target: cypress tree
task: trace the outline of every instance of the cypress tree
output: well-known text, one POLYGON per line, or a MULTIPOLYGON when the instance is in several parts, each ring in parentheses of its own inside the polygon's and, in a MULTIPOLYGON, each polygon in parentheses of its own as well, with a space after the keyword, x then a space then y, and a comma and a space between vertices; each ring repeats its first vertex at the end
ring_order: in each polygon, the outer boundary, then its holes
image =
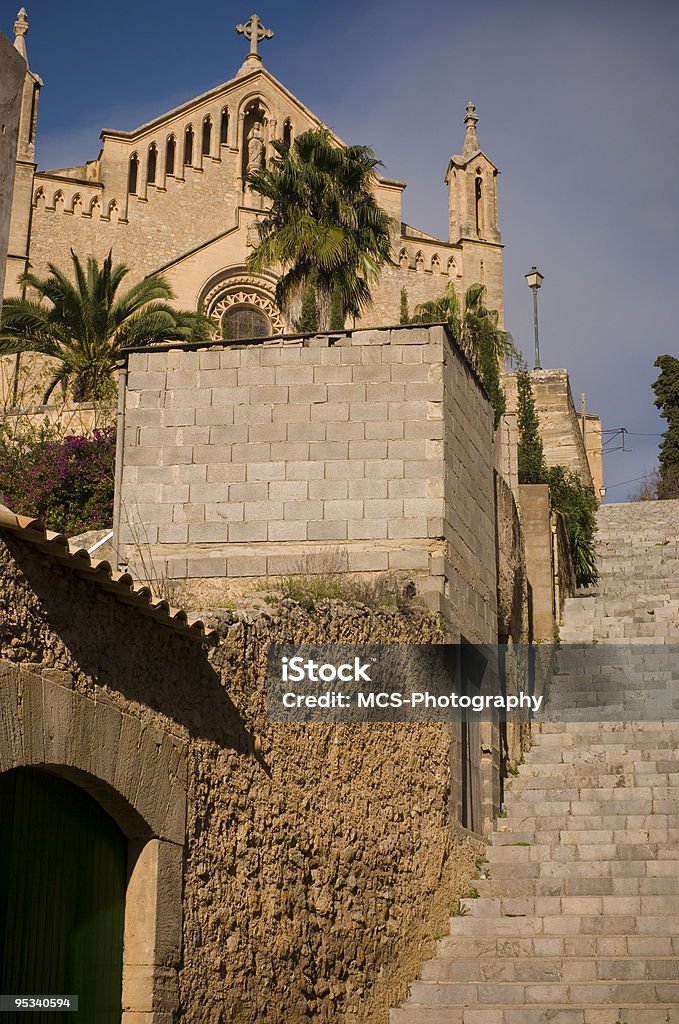
POLYGON ((408 324, 411 322, 409 310, 408 293, 405 287, 402 287, 400 294, 400 324, 403 325, 408 324))
POLYGON ((517 373, 517 404, 519 437, 518 446, 518 469, 519 483, 533 484, 547 482, 547 471, 542 442, 539 431, 539 422, 534 399, 529 371, 523 370, 517 373))
POLYGON ((662 355, 656 359, 654 366, 660 370, 660 374, 652 386, 656 397, 654 403, 663 419, 667 421, 667 429, 664 433, 659 452, 660 477, 658 484, 658 498, 664 499, 679 498, 679 359, 668 355, 662 355))
POLYGON ((313 333, 319 331, 319 311, 316 290, 315 280, 313 278, 308 284, 305 290, 301 310, 300 318, 296 325, 296 329, 301 333, 313 333))
POLYGON ((343 306, 341 293, 339 289, 335 288, 332 295, 332 300, 330 314, 330 331, 342 331, 345 327, 345 311, 343 306))

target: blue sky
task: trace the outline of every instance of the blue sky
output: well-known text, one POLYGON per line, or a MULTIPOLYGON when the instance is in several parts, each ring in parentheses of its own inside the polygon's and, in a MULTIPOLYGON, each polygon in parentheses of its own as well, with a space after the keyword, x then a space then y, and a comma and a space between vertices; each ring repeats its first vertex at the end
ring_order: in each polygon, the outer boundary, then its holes
MULTIPOLYGON (((569 368, 575 400, 585 390, 589 409, 602 415, 605 428, 628 427, 631 452, 606 455, 604 465, 609 500, 624 500, 637 484, 625 485, 654 464, 662 423, 653 406, 654 358, 664 352, 679 356, 676 321, 679 214, 679 4, 658 0, 641 5, 627 1, 477 0, 475 4, 390 2, 326 4, 289 0, 284 4, 259 1, 255 9, 276 37, 261 46, 267 68, 347 141, 372 145, 391 175, 409 182, 404 198, 404 219, 430 232, 446 234, 446 197, 443 177, 449 156, 462 148, 464 106, 470 98, 477 104, 481 145, 500 169, 500 220, 505 246, 506 324, 527 356, 532 352, 532 298, 523 276, 535 263, 546 277, 539 297, 542 364, 569 368)), ((38 161, 43 168, 80 163, 97 155, 101 127, 128 129, 233 76, 247 49, 233 27, 252 13, 251 7, 211 0, 142 4, 121 0, 110 6, 36 0, 28 3, 30 64, 44 79, 38 134, 38 161)), ((10 35, 18 4, 2 1, 2 31, 10 35)))

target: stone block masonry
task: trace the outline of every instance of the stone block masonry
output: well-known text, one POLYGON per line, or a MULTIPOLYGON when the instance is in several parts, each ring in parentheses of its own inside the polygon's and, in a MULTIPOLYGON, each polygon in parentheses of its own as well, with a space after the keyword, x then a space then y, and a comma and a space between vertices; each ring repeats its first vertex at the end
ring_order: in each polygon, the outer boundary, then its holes
POLYGON ((496 573, 492 411, 479 381, 442 325, 367 330, 195 349, 179 348, 138 351, 129 354, 125 417, 120 551, 138 572, 142 547, 158 574, 180 579, 226 580, 326 571, 329 566, 351 573, 397 571, 417 576, 432 606, 446 617, 453 633, 478 642, 496 640, 496 573))

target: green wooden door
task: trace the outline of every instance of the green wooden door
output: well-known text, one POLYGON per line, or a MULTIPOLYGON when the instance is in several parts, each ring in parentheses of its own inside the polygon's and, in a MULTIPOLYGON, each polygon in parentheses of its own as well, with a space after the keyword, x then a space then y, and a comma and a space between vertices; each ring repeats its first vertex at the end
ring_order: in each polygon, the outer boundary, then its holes
POLYGON ((89 795, 71 783, 48 773, 32 769, 18 769, 0 776, 0 993, 15 995, 79 995, 78 1013, 32 1012, 2 1014, 2 1022, 21 1024, 64 1024, 79 1021, 83 1024, 121 1024, 122 954, 127 842, 115 823, 89 795))

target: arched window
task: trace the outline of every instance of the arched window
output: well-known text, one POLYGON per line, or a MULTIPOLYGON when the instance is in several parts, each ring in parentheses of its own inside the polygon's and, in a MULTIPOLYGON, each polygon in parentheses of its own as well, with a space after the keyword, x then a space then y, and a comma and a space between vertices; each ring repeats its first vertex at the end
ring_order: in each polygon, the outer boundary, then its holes
POLYGON ((102 210, 101 203, 98 197, 95 196, 92 200, 90 206, 90 214, 93 219, 100 219, 102 210))
POLYGON ((271 326, 268 319, 264 313, 254 305, 245 304, 231 306, 224 315, 222 319, 222 333, 224 340, 235 341, 247 339, 254 339, 267 337, 271 336, 271 326))
POLYGON ((482 235, 484 231, 483 214, 483 184, 482 177, 477 174, 475 181, 475 207, 476 229, 477 234, 482 235))
POLYGON ((71 208, 72 212, 75 216, 80 216, 82 213, 83 206, 81 194, 77 193, 73 196, 71 208))
POLYGON ((454 276, 456 275, 456 263, 455 258, 451 256, 448 260, 447 267, 447 271, 449 275, 454 276))
POLYGON ((431 268, 432 272, 436 274, 440 273, 441 267, 441 263, 440 258, 437 254, 433 254, 431 262, 431 268))
POLYGON ((147 183, 156 183, 157 167, 157 160, 158 152, 156 144, 153 143, 149 146, 147 164, 147 183))
POLYGON ((415 266, 417 271, 424 271, 424 263, 425 263, 423 254, 421 251, 417 251, 415 258, 415 266))
POLYGON ((170 136, 167 140, 166 145, 166 160, 165 158, 166 175, 174 176, 175 172, 176 146, 176 140, 174 136, 170 136))
POLYGON ((204 119, 202 129, 202 156, 209 156, 211 152, 212 134, 212 121, 209 116, 204 119))
POLYGON ((136 153, 130 157, 128 184, 128 192, 131 194, 137 194, 138 181, 139 161, 136 153))
POLYGON ((408 269, 409 263, 409 259, 407 250, 405 248, 400 251, 399 256, 399 262, 401 269, 408 269))
POLYGON ((286 119, 283 126, 283 141, 285 145, 289 146, 292 144, 293 134, 292 124, 290 119, 286 119))
POLYGON ((184 144, 184 166, 190 166, 193 162, 193 155, 194 133, 193 127, 190 125, 185 129, 184 144))
POLYGON ((228 144, 229 118, 229 112, 227 107, 221 112, 220 133, 220 144, 224 145, 228 144))
POLYGON ((64 208, 65 204, 65 200, 64 193, 59 189, 54 196, 54 207, 57 212, 62 212, 64 208))
POLYGON ((35 207, 37 208, 44 209, 46 205, 46 194, 44 188, 40 187, 37 191, 35 197, 35 207))
POLYGON ((120 214, 119 208, 116 200, 113 200, 109 205, 109 220, 113 223, 118 223, 120 214))

